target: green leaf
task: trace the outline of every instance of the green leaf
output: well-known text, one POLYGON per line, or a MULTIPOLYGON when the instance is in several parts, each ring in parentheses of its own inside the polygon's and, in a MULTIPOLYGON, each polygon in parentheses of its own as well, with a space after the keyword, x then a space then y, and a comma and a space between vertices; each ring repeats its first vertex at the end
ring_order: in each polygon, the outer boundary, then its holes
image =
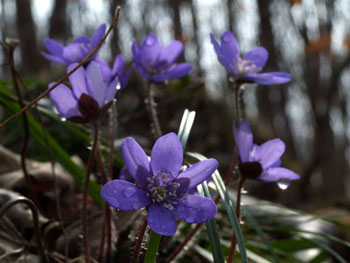
POLYGON ((152 263, 156 262, 156 259, 160 241, 161 237, 162 236, 153 231, 151 231, 148 245, 145 257, 145 263, 152 263))
MULTIPOLYGON (((78 166, 73 162, 68 154, 52 136, 47 132, 47 137, 54 157, 74 178, 82 186, 85 176, 85 172, 78 166)), ((29 127, 29 131, 31 136, 35 139, 39 146, 39 147, 46 148, 48 147, 45 137, 45 130, 27 110, 27 116, 29 127)), ((12 114, 20 110, 19 104, 8 97, 13 95, 4 85, 0 85, 0 102, 8 112, 12 114)), ((104 202, 100 196, 101 187, 94 182, 90 181, 89 186, 89 193, 92 198, 102 207, 104 206, 104 202)), ((22 118, 16 119, 23 125, 22 118)))
MULTIPOLYGON (((206 225, 210 244, 211 245, 214 262, 220 262, 224 263, 225 261, 224 256, 222 252, 221 245, 215 218, 214 218, 205 223, 207 224, 206 225)), ((197 186, 197 189, 200 195, 210 198, 211 198, 209 190, 206 182, 204 181, 202 184, 197 186)))
MULTIPOLYGON (((234 231, 236 236, 237 242, 241 257, 242 263, 248 263, 248 262, 245 245, 244 241, 239 222, 236 216, 235 211, 235 203, 231 198, 217 169, 213 174, 212 177, 214 183, 220 196, 225 208, 234 231)), ((198 153, 186 152, 187 155, 197 159, 199 160, 203 160, 207 159, 206 157, 198 153)))

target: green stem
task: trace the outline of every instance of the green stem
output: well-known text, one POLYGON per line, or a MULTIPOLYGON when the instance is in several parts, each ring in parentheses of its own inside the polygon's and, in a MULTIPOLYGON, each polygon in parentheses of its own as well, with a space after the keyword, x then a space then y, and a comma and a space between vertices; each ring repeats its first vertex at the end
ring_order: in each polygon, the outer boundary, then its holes
POLYGON ((147 251, 145 257, 145 263, 152 263, 156 262, 156 259, 159 246, 161 237, 162 236, 153 231, 151 231, 147 251))

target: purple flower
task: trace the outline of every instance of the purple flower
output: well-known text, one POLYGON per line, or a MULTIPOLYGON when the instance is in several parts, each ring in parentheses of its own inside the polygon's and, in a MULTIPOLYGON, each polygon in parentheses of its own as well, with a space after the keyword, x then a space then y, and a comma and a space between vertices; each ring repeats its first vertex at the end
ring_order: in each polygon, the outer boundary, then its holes
POLYGON ((109 182, 102 188, 101 195, 104 200, 110 205, 118 209, 125 210, 134 210, 147 207, 148 213, 147 218, 148 224, 152 230, 162 235, 173 235, 176 231, 177 225, 175 220, 175 216, 189 223, 198 223, 207 221, 214 217, 217 211, 215 203, 211 199, 201 196, 188 194, 211 175, 216 169, 218 164, 215 159, 208 159, 197 163, 179 174, 183 160, 183 153, 182 146, 177 136, 173 132, 159 138, 156 142, 152 149, 150 161, 145 153, 136 141, 130 137, 125 139, 122 144, 122 153, 125 164, 130 174, 136 180, 136 185, 123 180, 114 180, 109 182))
POLYGON ((237 145, 239 160, 239 168, 242 176, 267 182, 275 182, 281 180, 296 180, 301 179, 299 175, 288 169, 280 167, 281 163, 280 157, 281 157, 285 150, 285 143, 279 139, 270 140, 259 146, 254 144, 253 143, 253 137, 249 122, 243 121, 237 130, 235 122, 233 126, 234 132, 234 137, 237 145))
POLYGON ((102 59, 98 58, 94 61, 98 63, 101 69, 104 81, 106 85, 108 85, 117 77, 118 77, 120 84, 120 88, 123 89, 126 85, 130 77, 132 71, 124 72, 125 62, 122 55, 118 55, 115 59, 114 64, 112 70, 107 63, 107 62, 102 59))
POLYGON ((167 80, 175 79, 187 75, 193 66, 187 63, 182 63, 175 65, 173 65, 183 50, 183 44, 179 41, 176 40, 171 42, 169 45, 164 48, 161 47, 160 41, 154 34, 150 33, 141 44, 139 48, 137 44, 135 39, 132 45, 132 50, 134 61, 133 68, 142 76, 152 82, 161 83, 167 80))
MULTIPOLYGON (((106 29, 106 25, 102 24, 96 31, 93 36, 91 40, 86 36, 81 36, 76 39, 73 43, 66 46, 64 46, 56 41, 50 38, 45 38, 44 44, 49 53, 41 52, 42 55, 47 59, 56 63, 64 65, 68 65, 74 63, 79 63, 96 47, 103 37, 106 29)), ((97 52, 88 60, 91 61, 96 57, 98 52, 97 52)))
MULTIPOLYGON (((101 110, 104 106, 114 99, 117 91, 116 87, 118 86, 118 78, 115 78, 107 87, 104 82, 101 71, 97 63, 92 62, 87 66, 86 71, 83 67, 79 67, 73 74, 69 76, 69 79, 72 89, 63 84, 59 84, 55 89, 50 92, 50 96, 54 103, 61 117, 68 118, 75 117, 76 121, 86 122, 93 118, 98 118, 101 110)), ((68 66, 67 73, 79 64, 75 63, 68 66)), ((53 86, 56 83, 50 83, 49 88, 53 86)))
POLYGON ((237 41, 235 37, 231 31, 227 30, 221 35, 221 47, 216 41, 213 35, 210 33, 211 40, 219 61, 224 68, 233 76, 235 80, 240 80, 246 82, 252 82, 264 85, 282 84, 291 81, 291 76, 289 73, 281 72, 271 72, 258 74, 263 68, 268 58, 268 51, 262 47, 258 47, 248 52, 242 59, 239 55, 239 49, 237 41))

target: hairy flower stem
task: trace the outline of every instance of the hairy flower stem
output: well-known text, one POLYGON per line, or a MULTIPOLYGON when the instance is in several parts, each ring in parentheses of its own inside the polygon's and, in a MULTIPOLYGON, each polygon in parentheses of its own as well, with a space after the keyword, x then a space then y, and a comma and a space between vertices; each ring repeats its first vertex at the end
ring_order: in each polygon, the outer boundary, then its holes
MULTIPOLYGON (((241 194, 243 185, 247 177, 241 176, 240 177, 237 190, 236 207, 236 215, 239 222, 240 220, 240 214, 241 198, 241 194)), ((231 263, 234 256, 237 243, 235 232, 233 231, 230 250, 227 259, 227 263, 231 263)))
POLYGON ((116 136, 117 122, 117 117, 116 100, 113 100, 110 110, 109 122, 110 138, 110 150, 109 154, 108 173, 109 179, 110 181, 113 176, 114 156, 114 141, 116 136))
POLYGON ((147 85, 147 107, 153 124, 155 139, 159 138, 162 134, 157 115, 156 108, 156 104, 153 97, 153 93, 152 86, 151 82, 148 82, 147 85))
POLYGON ((94 157, 98 144, 98 139, 99 133, 98 124, 93 122, 92 127, 94 135, 93 141, 93 145, 89 155, 88 162, 88 166, 84 183, 83 196, 82 218, 83 234, 84 251, 85 257, 85 262, 90 263, 90 252, 88 236, 88 226, 87 205, 88 189, 89 183, 89 178, 92 171, 94 157))
MULTIPOLYGON (((102 232, 100 244, 99 256, 98 257, 100 262, 102 262, 102 260, 104 249, 104 242, 106 234, 107 234, 107 250, 105 260, 105 262, 110 262, 111 242, 111 220, 110 209, 109 205, 106 204, 104 210, 104 216, 102 232)), ((107 174, 105 170, 101 149, 100 148, 98 143, 97 145, 97 159, 101 175, 103 185, 107 183, 109 181, 108 178, 107 174)))
POLYGON ((236 117, 236 122, 238 126, 242 120, 242 116, 241 111, 242 108, 241 97, 240 97, 242 93, 240 92, 242 91, 244 87, 244 83, 239 83, 241 82, 235 83, 237 82, 233 81, 233 85, 235 90, 235 99, 236 117))
MULTIPOLYGON (((40 204, 39 203, 38 198, 33 188, 33 184, 30 176, 27 169, 26 164, 26 157, 28 145, 29 137, 29 128, 27 116, 26 114, 23 114, 23 122, 24 132, 23 143, 21 151, 21 166, 25 180, 28 193, 29 197, 33 200, 36 206, 40 208, 40 204)), ((19 104, 21 108, 24 107, 23 99, 19 85, 15 63, 14 56, 15 44, 9 43, 11 44, 4 43, 0 43, 8 52, 9 61, 10 61, 11 72, 14 88, 17 95, 19 104)))
POLYGON ((142 223, 139 228, 135 246, 132 259, 132 263, 136 263, 139 255, 139 251, 142 243, 143 237, 147 227, 147 216, 144 216, 143 222, 142 223))
POLYGON ((116 9, 115 15, 111 24, 107 31, 101 40, 98 44, 81 62, 69 72, 65 75, 57 82, 50 88, 45 91, 25 106, 21 108, 21 110, 12 115, 7 119, 0 124, 0 129, 4 126, 9 122, 17 117, 26 111, 40 100, 43 98, 59 85, 61 84, 80 67, 86 63, 99 49, 102 45, 107 37, 115 26, 116 26, 119 16, 120 11, 120 7, 119 5, 116 9))
POLYGON ((0 212, 0 219, 6 211, 14 205, 18 203, 23 203, 27 205, 31 211, 32 212, 34 231, 36 236, 38 249, 42 255, 42 256, 45 260, 45 262, 50 262, 49 258, 43 245, 43 242, 41 236, 40 226, 39 217, 39 213, 37 208, 34 203, 29 199, 24 197, 20 197, 14 200, 11 200, 7 202, 1 207, 0 212))

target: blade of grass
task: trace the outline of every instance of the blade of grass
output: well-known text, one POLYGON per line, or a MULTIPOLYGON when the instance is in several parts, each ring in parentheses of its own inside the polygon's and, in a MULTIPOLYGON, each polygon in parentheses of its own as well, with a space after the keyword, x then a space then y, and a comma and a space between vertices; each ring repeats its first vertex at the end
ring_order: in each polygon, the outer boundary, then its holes
MULTIPOLYGON (((235 203, 231 198, 227 191, 223 181, 217 169, 212 175, 212 179, 214 183, 215 184, 228 215, 232 226, 236 236, 237 240, 238 247, 240 252, 242 263, 248 263, 248 261, 244 241, 239 222, 236 216, 235 211, 235 203)), ((200 160, 204 160, 207 158, 206 157, 198 153, 186 152, 187 155, 197 159, 200 160)))
POLYGON ((185 150, 190 132, 194 121, 195 115, 196 114, 195 111, 191 111, 191 112, 187 109, 185 109, 180 125, 179 129, 178 134, 177 134, 182 144, 183 148, 183 150, 185 150))

